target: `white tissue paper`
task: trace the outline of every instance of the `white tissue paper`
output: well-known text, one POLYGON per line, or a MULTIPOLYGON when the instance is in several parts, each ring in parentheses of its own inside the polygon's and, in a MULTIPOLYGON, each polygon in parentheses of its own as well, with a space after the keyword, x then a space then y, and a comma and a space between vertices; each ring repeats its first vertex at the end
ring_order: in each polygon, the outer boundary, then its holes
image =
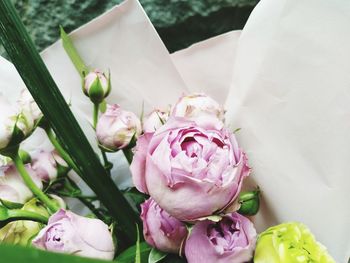
MULTIPOLYGON (((262 191, 262 208, 255 220, 258 230, 262 231, 267 227, 281 222, 294 220, 305 223, 328 249, 337 262, 346 262, 350 254, 350 193, 349 188, 350 180, 346 172, 350 165, 350 73, 350 22, 350 3, 344 0, 329 1, 325 0, 262 0, 253 12, 244 30, 230 32, 196 44, 186 49, 170 55, 137 0, 127 0, 120 5, 73 32, 71 38, 88 66, 112 71, 112 92, 106 101, 117 104, 140 115, 144 103, 146 113, 154 107, 163 107, 175 102, 181 94, 191 92, 204 92, 226 105, 227 113, 226 120, 232 128, 243 128, 237 135, 248 155, 253 174, 247 183, 253 186, 258 184, 262 191)), ((96 141, 91 126, 92 107, 90 101, 81 91, 81 81, 79 76, 62 47, 61 40, 41 53, 44 60, 65 98, 72 103, 75 114, 93 146, 97 150, 96 141)), ((0 58, 0 91, 14 102, 24 85, 11 63, 0 58)), ((122 189, 131 185, 129 168, 123 156, 119 153, 108 155, 114 163, 113 178, 122 189)), ((35 140, 48 148, 45 136, 39 131, 26 142, 27 148, 35 140)))
POLYGON ((263 0, 258 4, 241 34, 238 45, 231 89, 226 104, 228 111, 226 117, 233 127, 243 127, 238 135, 240 143, 247 152, 253 171, 252 177, 262 190, 264 206, 256 220, 259 230, 276 223, 287 221, 299 221, 308 225, 319 241, 325 245, 337 262, 347 262, 350 255, 350 176, 350 73, 350 2, 339 0, 330 1, 324 0, 263 0))

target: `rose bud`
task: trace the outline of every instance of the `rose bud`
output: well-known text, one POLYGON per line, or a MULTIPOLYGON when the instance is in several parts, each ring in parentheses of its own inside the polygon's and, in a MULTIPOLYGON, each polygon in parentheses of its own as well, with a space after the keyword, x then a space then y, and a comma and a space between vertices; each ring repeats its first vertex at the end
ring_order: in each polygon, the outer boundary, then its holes
POLYGON ((84 94, 90 98, 92 102, 97 103, 101 103, 104 99, 104 98, 108 96, 111 90, 110 76, 107 77, 102 71, 96 69, 96 70, 90 72, 84 77, 83 84, 83 90, 84 94))
POLYGON ((224 121, 224 116, 225 112, 222 106, 219 105, 215 100, 208 96, 204 94, 190 94, 192 95, 183 96, 180 98, 173 108, 171 115, 175 117, 183 117, 188 118, 193 120, 199 118, 205 119, 212 117, 218 118, 219 120, 224 121))
POLYGON ((35 126, 40 121, 43 116, 43 115, 40 109, 33 98, 30 93, 27 89, 23 89, 21 92, 21 94, 19 99, 17 102, 21 110, 26 113, 26 116, 30 116, 30 117, 33 121, 35 126))
POLYGON ((68 166, 64 160, 60 157, 56 151, 52 151, 50 152, 42 150, 33 155, 32 160, 32 167, 34 171, 35 171, 37 175, 42 181, 49 182, 55 179, 56 179, 59 174, 60 171, 64 170, 68 170, 68 166))
POLYGON ((162 251, 172 253, 179 253, 182 244, 187 236, 187 229, 184 223, 175 218, 171 216, 165 211, 151 198, 144 202, 141 206, 142 211, 141 214, 141 218, 143 222, 143 231, 144 237, 148 244, 162 251))
MULTIPOLYGON (((42 224, 33 221, 25 220, 20 220, 13 222, 9 223, 0 229, 0 243, 6 243, 18 245, 26 246, 30 245, 33 237, 37 235, 42 228, 42 224)), ((20 210, 24 210, 34 212, 40 214, 44 216, 49 216, 47 209, 34 199, 32 199, 23 206, 20 210)))
POLYGON ((241 192, 239 196, 239 201, 240 207, 238 211, 238 213, 243 214, 241 215, 251 216, 255 215, 259 211, 260 205, 260 191, 258 188, 258 190, 246 192, 241 192))
MULTIPOLYGON (((243 179, 249 175, 250 169, 247 164, 247 158, 238 144, 234 135, 225 128, 219 130, 215 129, 217 123, 207 123, 207 126, 198 126, 195 122, 179 118, 171 118, 152 135, 147 133, 141 136, 137 142, 135 153, 131 168, 133 182, 139 191, 147 193, 165 210, 171 215, 183 221, 191 221, 217 213, 219 214, 228 209, 232 211, 241 188, 243 179)), ((216 119, 211 120, 215 122, 220 122, 216 119)))
POLYGON ((215 223, 209 220, 198 222, 193 228, 190 235, 185 244, 185 253, 188 263, 216 262, 217 263, 240 263, 247 262, 252 259, 255 246, 257 233, 251 221, 238 213, 232 213, 223 217, 220 222, 215 223))
MULTIPOLYGON (((33 195, 32 191, 26 186, 21 176, 18 172, 14 165, 9 165, 11 166, 6 166, 0 167, 0 199, 16 203, 20 203, 22 204, 29 200, 33 195)), ((35 184, 36 184, 41 190, 43 186, 41 181, 29 164, 28 163, 25 167, 27 171, 30 175, 35 184)))
POLYGON ((166 122, 169 116, 169 112, 168 111, 164 111, 157 109, 153 111, 148 115, 147 115, 143 122, 143 129, 144 133, 152 133, 154 132, 166 122))
POLYGON ((21 112, 20 110, 13 107, 2 97, 0 97, 0 110, 1 114, 0 115, 0 151, 2 154, 6 154, 6 150, 11 147, 16 146, 32 133, 34 126, 34 121, 32 117, 25 111, 21 112))
POLYGON ((110 233, 107 225, 98 219, 87 218, 75 214, 70 211, 60 210, 51 216, 46 227, 40 231, 37 237, 32 242, 33 246, 41 249, 50 251, 77 255, 85 257, 111 260, 113 259, 115 250, 111 233, 110 233))
POLYGON ((328 253, 325 247, 316 241, 314 236, 306 226, 300 223, 294 222, 290 222, 271 227, 266 230, 259 235, 256 249, 254 257, 254 263, 296 263, 301 262, 335 263, 335 261, 328 253))
POLYGON ((96 134, 100 145, 104 148, 109 151, 116 151, 124 148, 128 146, 133 138, 137 138, 141 133, 141 124, 139 119, 134 113, 121 109, 119 105, 107 105, 107 111, 101 115, 98 121, 96 128, 96 134))

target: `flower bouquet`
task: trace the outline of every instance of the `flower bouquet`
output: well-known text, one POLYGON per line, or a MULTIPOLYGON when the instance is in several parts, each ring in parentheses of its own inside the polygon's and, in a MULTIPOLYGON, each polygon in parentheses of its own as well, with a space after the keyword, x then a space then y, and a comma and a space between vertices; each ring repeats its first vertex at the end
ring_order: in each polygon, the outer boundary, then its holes
MULTIPOLYGON (((338 86, 337 97, 346 83, 335 80, 342 75, 327 67, 323 60, 313 59, 319 52, 311 48, 313 42, 299 37, 306 46, 305 50, 294 41, 292 57, 285 49, 285 40, 297 33, 305 37, 305 32, 291 29, 290 23, 304 17, 302 11, 310 7, 308 3, 298 4, 263 0, 253 13, 243 32, 231 32, 200 43, 170 56, 137 1, 128 0, 68 36, 61 27, 61 40, 46 50, 39 56, 9 1, 0 2, 0 21, 1 39, 21 79, 11 64, 4 60, 0 61, 1 90, 0 145, 2 175, 0 179, 0 241, 34 248, 17 248, 22 253, 13 253, 13 247, 0 246, 6 260, 30 261, 37 258, 44 262, 104 262, 98 260, 115 260, 119 262, 257 262, 336 262, 323 245, 317 241, 310 228, 340 263, 348 259, 349 241, 345 234, 344 243, 335 245, 329 240, 340 240, 350 210, 329 205, 336 200, 345 208, 347 193, 340 182, 342 167, 341 157, 333 158, 326 153, 329 167, 321 163, 327 143, 320 143, 320 138, 333 133, 323 121, 326 117, 337 130, 345 130, 344 118, 347 106, 343 97, 336 100, 336 108, 323 113, 323 107, 335 102, 326 94, 314 97, 315 82, 326 91, 329 80, 314 76, 321 70, 310 67, 310 63, 323 69, 338 86), (337 215, 332 232, 328 232, 326 212, 337 215), (337 179, 332 179, 324 174, 330 167, 339 168, 332 170, 337 179), (259 48, 251 49, 257 38, 260 42, 259 48), (322 209, 309 207, 323 202, 322 209), (272 22, 262 22, 268 13, 272 22), (307 91, 301 81, 309 84, 307 91), (283 11, 289 14, 284 20, 283 11), (264 30, 256 32, 263 25, 264 30)), ((345 137, 335 138, 331 149, 347 150, 345 137)), ((312 17, 322 17, 328 3, 321 3, 312 17)), ((304 30, 317 30, 313 19, 308 19, 304 30)), ((325 43, 324 50, 333 50, 331 44, 325 43)), ((335 55, 330 51, 324 58, 331 59, 335 55)), ((332 14, 338 14, 339 8, 333 7, 332 14)), ((350 36, 342 40, 350 42, 350 36)))

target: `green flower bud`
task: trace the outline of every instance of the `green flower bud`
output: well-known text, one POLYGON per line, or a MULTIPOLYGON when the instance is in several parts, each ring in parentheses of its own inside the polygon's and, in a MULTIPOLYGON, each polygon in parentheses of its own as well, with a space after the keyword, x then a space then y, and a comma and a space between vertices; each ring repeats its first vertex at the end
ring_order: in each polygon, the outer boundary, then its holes
POLYGON ((294 222, 289 223, 284 223, 270 228, 260 234, 258 238, 254 259, 254 263, 329 263, 335 263, 334 259, 329 255, 325 247, 316 241, 314 236, 306 226, 300 223, 294 222))
POLYGON ((260 191, 258 188, 258 190, 246 192, 242 192, 239 197, 240 209, 238 210, 238 214, 239 213, 246 216, 252 216, 256 214, 259 210, 260 204, 260 191))
MULTIPOLYGON (((26 246, 31 244, 31 240, 35 237, 44 226, 43 224, 32 221, 26 220, 20 220, 18 221, 10 222, 0 229, 0 243, 5 243, 26 246)), ((49 216, 47 209, 41 205, 36 199, 32 199, 23 206, 22 210, 34 212, 45 216, 49 216)), ((7 213, 8 209, 4 208, 1 210, 2 207, 0 205, 0 215, 2 210, 7 213)))
POLYGON ((92 71, 85 76, 83 82, 83 90, 85 95, 89 97, 92 102, 96 104, 103 102, 104 98, 108 96, 110 92, 111 89, 110 76, 107 77, 104 73, 98 70, 94 70, 96 71, 92 71))

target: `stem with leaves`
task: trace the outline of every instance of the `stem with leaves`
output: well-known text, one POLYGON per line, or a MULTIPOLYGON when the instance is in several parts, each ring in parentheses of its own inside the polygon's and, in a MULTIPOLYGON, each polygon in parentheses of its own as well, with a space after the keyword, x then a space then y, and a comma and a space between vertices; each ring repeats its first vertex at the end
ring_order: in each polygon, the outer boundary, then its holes
POLYGON ((45 117, 48 123, 53 129, 66 152, 68 152, 79 171, 82 178, 96 194, 100 200, 108 210, 110 214, 118 223, 121 227, 122 231, 118 234, 125 239, 125 245, 130 245, 136 243, 136 233, 135 222, 139 223, 140 221, 137 215, 119 190, 107 174, 104 168, 92 148, 49 72, 41 58, 10 0, 0 0, 0 39, 7 53, 23 80, 45 117))

